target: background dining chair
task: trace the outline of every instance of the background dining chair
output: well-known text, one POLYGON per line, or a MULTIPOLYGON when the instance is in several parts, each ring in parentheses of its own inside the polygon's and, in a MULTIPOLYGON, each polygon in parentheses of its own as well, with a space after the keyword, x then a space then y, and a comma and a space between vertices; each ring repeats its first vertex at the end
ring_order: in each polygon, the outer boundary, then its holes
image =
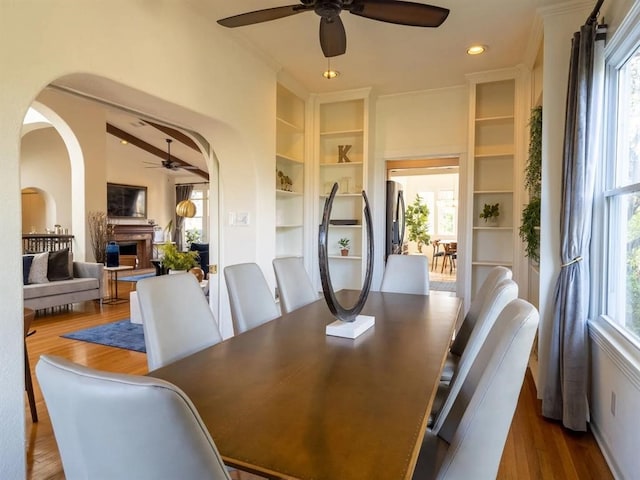
POLYGON ((489 292, 499 283, 505 279, 512 279, 512 271, 508 268, 501 266, 496 266, 491 269, 472 300, 468 311, 460 325, 456 327, 456 335, 451 347, 450 351, 456 355, 461 356, 469 337, 472 331, 484 302, 489 292))
POLYGON ((281 309, 283 313, 287 313, 313 302, 318 299, 318 295, 304 267, 303 262, 301 257, 284 257, 277 258, 272 261, 278 288, 281 309))
POLYGON ((460 357, 449 352, 445 365, 445 370, 450 368, 448 383, 441 381, 432 408, 430 426, 435 430, 439 429, 451 408, 469 371, 476 360, 479 352, 486 340, 490 331, 501 313, 508 304, 518 297, 518 285, 510 279, 505 279, 497 285, 486 297, 474 328, 464 351, 460 357))
POLYGON ((481 297, 477 296, 478 308, 472 319, 465 319, 463 335, 454 340, 447 354, 440 379, 442 382, 449 383, 457 370, 462 357, 469 348, 477 349, 479 344, 484 341, 489 329, 493 323, 506 304, 518 297, 518 284, 507 278, 496 284, 481 297))
POLYGON ((239 334, 269 321, 279 316, 280 312, 271 293, 267 282, 259 266, 254 263, 243 263, 225 267, 224 274, 229 297, 232 320, 235 334, 239 334))
POLYGON ((496 321, 471 368, 451 409, 439 430, 426 432, 413 476, 414 480, 475 478, 482 479, 496 478, 505 443, 520 393, 538 323, 538 312, 532 305, 522 299, 517 299, 508 304, 496 321))
POLYGON ((427 257, 422 255, 403 255, 393 254, 388 256, 380 289, 381 292, 414 294, 429 295, 429 270, 427 257))
POLYGON ((456 266, 457 254, 457 242, 449 242, 444 244, 444 254, 443 261, 441 269, 442 274, 448 262, 449 264, 449 269, 451 274, 456 266))
POLYGON ((148 368, 153 370, 217 343, 222 340, 215 318, 195 276, 189 273, 175 274, 150 277, 138 282, 137 292, 144 331, 148 368))
POLYGON ((154 378, 103 372, 78 365, 60 357, 42 355, 36 367, 36 373, 50 417, 67 479, 124 479, 149 480, 179 478, 229 480, 225 467, 213 441, 194 406, 185 393, 171 383, 154 378))
POLYGON ((441 240, 437 239, 439 240, 433 240, 431 243, 433 251, 432 255, 432 259, 431 270, 437 269, 437 265, 439 257, 444 257, 445 253, 443 249, 442 251, 440 248, 441 247, 440 242, 441 240))
POLYGON ((34 423, 38 422, 38 417, 34 392, 29 359, 26 338, 35 333, 35 330, 30 332, 30 326, 35 317, 35 310, 26 308, 25 307, 23 316, 24 322, 24 357, 25 379, 25 389, 30 409, 32 421, 34 423))

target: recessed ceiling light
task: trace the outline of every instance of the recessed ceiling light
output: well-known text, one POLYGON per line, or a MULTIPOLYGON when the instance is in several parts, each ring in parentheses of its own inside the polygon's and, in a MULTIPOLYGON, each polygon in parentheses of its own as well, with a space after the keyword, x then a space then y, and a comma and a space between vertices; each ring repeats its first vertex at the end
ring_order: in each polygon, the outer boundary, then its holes
POLYGON ((474 46, 470 46, 467 50, 467 54, 470 55, 478 55, 484 53, 486 50, 486 46, 480 45, 472 45, 474 46))
POLYGON ((128 141, 124 140, 120 140, 120 143, 123 145, 127 145, 128 143, 128 141))
POLYGON ((337 77, 338 75, 339 77, 339 72, 334 70, 333 70, 330 69, 323 72, 323 77, 327 79, 332 79, 337 77))

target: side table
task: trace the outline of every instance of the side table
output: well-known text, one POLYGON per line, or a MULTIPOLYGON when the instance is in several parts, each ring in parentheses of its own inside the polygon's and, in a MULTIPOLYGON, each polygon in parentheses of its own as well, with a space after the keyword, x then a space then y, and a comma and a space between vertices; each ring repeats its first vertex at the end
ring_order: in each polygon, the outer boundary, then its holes
POLYGON ((104 267, 104 271, 107 271, 109 276, 109 296, 103 300, 103 304, 111 305, 121 303, 127 302, 129 299, 118 299, 118 273, 122 271, 129 270, 133 270, 134 267, 129 265, 122 265, 117 267, 104 267))

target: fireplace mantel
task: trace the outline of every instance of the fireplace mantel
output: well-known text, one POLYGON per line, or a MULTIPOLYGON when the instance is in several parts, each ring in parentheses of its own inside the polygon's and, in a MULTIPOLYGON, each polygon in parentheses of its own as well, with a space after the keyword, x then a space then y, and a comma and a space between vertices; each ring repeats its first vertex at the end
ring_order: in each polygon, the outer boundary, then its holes
POLYGON ((154 230, 152 225, 146 224, 112 224, 113 232, 113 240, 117 242, 136 242, 136 246, 138 263, 138 268, 152 268, 151 260, 153 251, 153 236, 154 230))

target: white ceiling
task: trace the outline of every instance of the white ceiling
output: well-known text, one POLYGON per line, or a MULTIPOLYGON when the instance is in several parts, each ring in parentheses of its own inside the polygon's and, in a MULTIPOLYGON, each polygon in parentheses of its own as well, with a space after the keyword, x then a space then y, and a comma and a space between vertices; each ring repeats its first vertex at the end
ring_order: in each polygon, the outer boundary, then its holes
POLYGON ((450 9, 450 13, 443 25, 436 29, 395 25, 363 18, 344 11, 341 15, 347 35, 347 54, 331 59, 331 66, 342 74, 336 79, 326 80, 321 75, 328 65, 319 46, 318 33, 320 17, 311 11, 264 23, 231 29, 217 25, 216 20, 229 16, 261 9, 296 4, 295 0, 245 0, 241 2, 231 2, 227 0, 199 0, 189 5, 211 21, 211 28, 221 29, 236 37, 244 44, 250 45, 301 83, 309 92, 320 93, 372 86, 378 94, 389 94, 465 84, 465 74, 513 66, 523 61, 537 8, 566 2, 562 0, 448 0, 418 1, 450 9), (473 57, 466 54, 467 46, 480 43, 488 47, 486 54, 473 57))
MULTIPOLYGON (((233 37, 244 46, 250 48, 266 61, 297 81, 310 93, 321 93, 371 87, 380 95, 464 85, 466 74, 514 66, 525 61, 533 27, 536 9, 566 2, 561 0, 435 0, 428 3, 450 9, 450 13, 443 25, 435 29, 395 25, 355 16, 346 11, 341 14, 347 35, 347 53, 331 59, 331 67, 342 73, 337 79, 327 80, 321 76, 328 64, 320 48, 318 34, 320 17, 311 11, 264 23, 232 29, 225 28, 216 23, 218 19, 255 10, 294 4, 296 0, 245 0, 238 2, 223 0, 184 0, 187 6, 210 21, 211 28, 233 37), (465 50, 472 44, 484 44, 488 49, 482 56, 468 56, 465 50)), ((166 135, 129 114, 109 110, 108 122, 164 150, 166 135)), ((201 155, 176 141, 172 145, 172 154, 206 171, 205 161, 201 155)), ((89 94, 101 79, 93 79, 91 84, 60 81, 55 82, 89 94)), ((171 175, 190 175, 189 171, 180 169, 166 172, 171 175)), ((104 85, 102 92, 109 92, 109 85, 104 85)))

